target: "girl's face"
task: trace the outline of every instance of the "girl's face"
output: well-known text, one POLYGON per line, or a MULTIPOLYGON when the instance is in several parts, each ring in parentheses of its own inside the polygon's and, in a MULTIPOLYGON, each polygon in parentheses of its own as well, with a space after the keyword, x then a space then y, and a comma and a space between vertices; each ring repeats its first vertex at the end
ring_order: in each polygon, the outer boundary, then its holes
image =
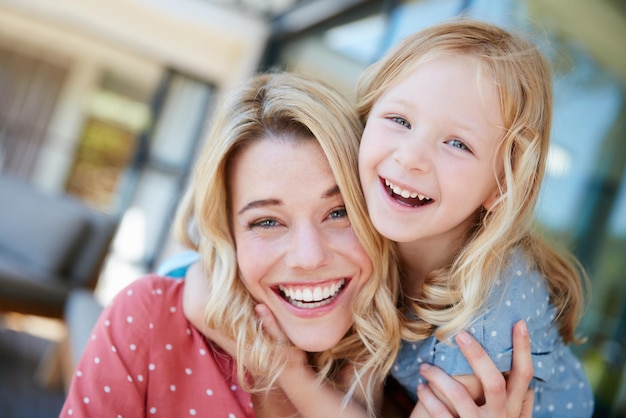
POLYGON ((448 248, 462 239, 482 206, 489 207, 497 195, 496 176, 502 171, 501 163, 495 163, 499 142, 505 133, 498 91, 489 73, 480 70, 478 63, 468 57, 440 55, 421 65, 403 81, 386 91, 374 105, 367 121, 360 148, 359 169, 369 212, 375 226, 382 235, 401 243, 420 242, 436 248, 448 248))
POLYGON ((290 140, 272 140, 266 139, 251 145, 235 156, 229 172, 229 182, 232 199, 233 230, 241 279, 256 302, 267 304, 290 341, 301 349, 312 352, 324 351, 336 345, 353 324, 352 305, 355 298, 372 272, 372 265, 354 233, 347 215, 343 200, 327 160, 316 140, 296 143, 290 140))

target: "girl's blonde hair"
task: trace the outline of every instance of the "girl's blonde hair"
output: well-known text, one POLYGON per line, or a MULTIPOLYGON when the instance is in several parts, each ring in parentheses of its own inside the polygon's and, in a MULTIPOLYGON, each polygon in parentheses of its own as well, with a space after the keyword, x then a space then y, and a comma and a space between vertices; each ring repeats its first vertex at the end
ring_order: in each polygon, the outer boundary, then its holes
POLYGON ((582 314, 584 271, 570 253, 550 247, 533 228, 533 214, 544 175, 549 146, 552 111, 551 71, 545 58, 535 46, 525 39, 490 24, 463 18, 433 26, 406 38, 381 60, 368 68, 359 82, 357 96, 357 110, 362 121, 366 121, 374 104, 389 88, 405 79, 425 61, 444 54, 465 56, 476 61, 480 67, 497 85, 506 133, 500 143, 504 172, 498 179, 499 196, 495 205, 479 212, 474 229, 469 230, 465 241, 450 264, 426 276, 419 299, 411 304, 419 319, 406 322, 405 338, 422 338, 434 333, 440 339, 446 339, 467 326, 485 307, 486 297, 505 268, 514 248, 521 248, 526 256, 547 279, 553 303, 557 310, 559 330, 564 342, 576 341, 575 329, 582 314))
POLYGON ((230 193, 227 182, 228 168, 235 155, 256 141, 269 140, 317 141, 327 158, 344 201, 353 229, 373 264, 373 273, 360 292, 353 307, 354 325, 337 346, 323 353, 312 353, 308 356, 321 379, 337 380, 339 371, 347 366, 354 367, 356 377, 350 389, 354 390, 358 383, 366 393, 372 411, 372 390, 380 385, 391 365, 399 344, 400 327, 396 307, 399 285, 392 246, 377 234, 368 217, 357 172, 358 145, 362 127, 353 109, 344 98, 322 83, 303 76, 285 73, 255 75, 246 83, 228 95, 218 110, 204 148, 198 160, 190 186, 179 208, 175 222, 175 234, 182 243, 200 253, 209 279, 210 296, 207 302, 206 319, 208 326, 237 341, 238 379, 250 390, 268 390, 284 366, 275 342, 268 340, 260 329, 253 310, 255 303, 239 278, 238 273, 235 246, 231 229, 230 193), (251 384, 246 378, 246 373, 253 378, 251 384))

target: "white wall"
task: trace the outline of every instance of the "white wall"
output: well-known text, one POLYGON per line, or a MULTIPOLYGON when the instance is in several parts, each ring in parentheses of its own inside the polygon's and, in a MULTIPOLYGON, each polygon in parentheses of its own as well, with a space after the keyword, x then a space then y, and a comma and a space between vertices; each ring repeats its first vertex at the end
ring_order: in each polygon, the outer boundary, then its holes
POLYGON ((53 191, 62 189, 72 162, 75 147, 83 126, 87 102, 104 72, 120 74, 137 89, 150 95, 160 81, 165 68, 169 67, 215 84, 220 89, 229 87, 256 69, 268 35, 268 28, 266 24, 200 0, 57 0, 2 0, 0 4, 0 38, 25 52, 63 62, 69 69, 57 106, 52 116, 48 137, 43 146, 33 180, 42 188, 53 191))
MULTIPOLYGON (((150 60, 215 83, 221 86, 228 86, 255 69, 269 34, 268 25, 264 22, 202 0, 31 0, 3 0, 0 4, 0 12, 36 22, 60 32, 73 32, 79 36, 124 52, 140 59, 150 60)), ((22 36, 35 39, 36 35, 21 32, 22 36)))

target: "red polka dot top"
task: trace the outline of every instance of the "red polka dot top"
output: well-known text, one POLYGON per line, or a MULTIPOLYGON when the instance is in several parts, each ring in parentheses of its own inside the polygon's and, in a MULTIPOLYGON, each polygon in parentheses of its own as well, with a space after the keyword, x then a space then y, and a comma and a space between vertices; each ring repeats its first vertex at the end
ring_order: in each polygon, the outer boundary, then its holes
POLYGON ((153 417, 214 417, 233 418, 254 417, 250 395, 240 388, 236 375, 236 363, 230 356, 209 341, 188 322, 183 313, 182 300, 184 281, 150 275, 135 281, 117 295, 103 311, 97 322, 76 369, 60 417, 116 417, 120 418, 153 417))

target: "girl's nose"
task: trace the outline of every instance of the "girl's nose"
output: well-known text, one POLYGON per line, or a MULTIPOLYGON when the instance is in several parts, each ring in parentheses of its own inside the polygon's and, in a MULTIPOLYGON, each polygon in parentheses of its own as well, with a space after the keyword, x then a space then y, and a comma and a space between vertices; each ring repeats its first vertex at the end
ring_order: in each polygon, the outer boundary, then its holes
POLYGON ((313 270, 321 267, 327 264, 331 257, 331 251, 327 241, 327 237, 317 228, 313 226, 304 226, 293 231, 290 247, 287 252, 286 259, 286 264, 291 268, 296 268, 308 270, 313 270))
POLYGON ((414 137, 408 140, 401 146, 396 149, 393 155, 394 160, 403 168, 408 171, 429 171, 431 167, 432 154, 431 145, 429 142, 421 138, 414 137))

